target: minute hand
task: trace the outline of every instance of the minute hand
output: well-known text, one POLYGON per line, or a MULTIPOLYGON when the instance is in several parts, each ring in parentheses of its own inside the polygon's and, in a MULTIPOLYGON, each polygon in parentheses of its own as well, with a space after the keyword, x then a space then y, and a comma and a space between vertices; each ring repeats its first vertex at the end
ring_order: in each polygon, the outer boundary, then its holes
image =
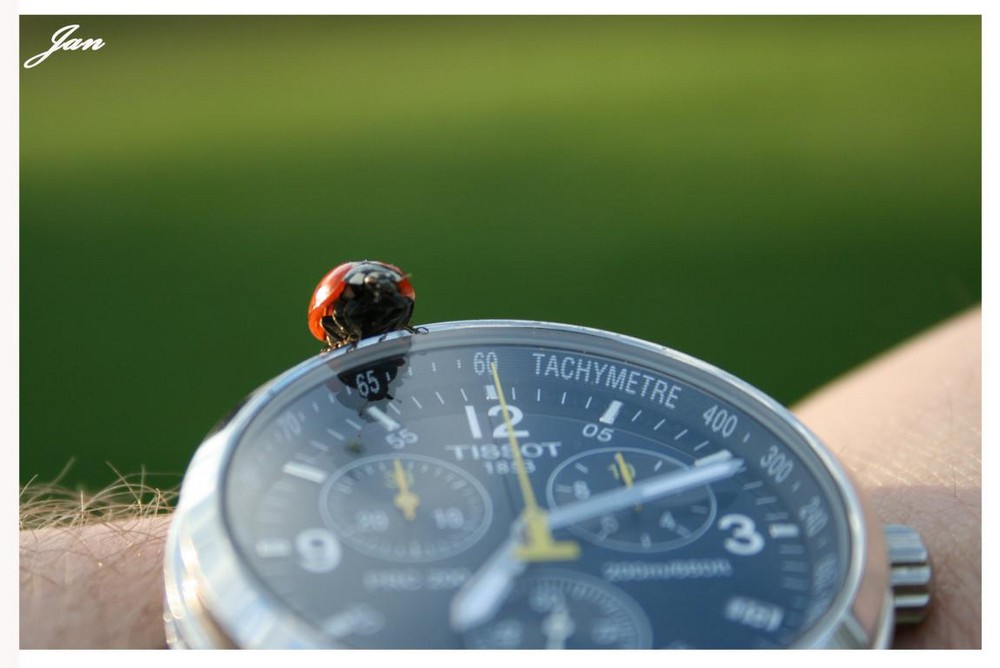
POLYGON ((598 494, 587 499, 549 510, 547 517, 549 529, 554 531, 638 504, 652 501, 702 485, 719 481, 731 477, 743 466, 745 460, 733 458, 728 460, 700 465, 668 473, 643 481, 634 483, 631 487, 620 488, 598 494))

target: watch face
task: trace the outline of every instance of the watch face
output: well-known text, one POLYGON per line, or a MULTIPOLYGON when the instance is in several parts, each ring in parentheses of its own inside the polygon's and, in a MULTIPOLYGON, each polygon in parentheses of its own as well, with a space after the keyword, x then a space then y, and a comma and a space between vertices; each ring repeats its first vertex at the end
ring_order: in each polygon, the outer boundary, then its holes
POLYGON ((489 323, 434 327, 315 360, 279 380, 241 416, 223 471, 222 511, 240 566, 271 618, 307 631, 323 645, 367 648, 558 648, 781 647, 803 642, 828 615, 848 580, 852 544, 843 494, 814 440, 777 405, 735 379, 690 358, 623 337, 563 326, 489 323))

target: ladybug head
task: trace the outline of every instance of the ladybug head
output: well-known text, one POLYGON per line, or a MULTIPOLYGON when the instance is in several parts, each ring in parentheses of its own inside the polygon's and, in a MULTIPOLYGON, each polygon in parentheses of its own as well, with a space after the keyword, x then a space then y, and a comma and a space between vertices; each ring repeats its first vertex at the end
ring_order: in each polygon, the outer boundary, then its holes
POLYGON ((399 283, 404 277, 388 268, 374 263, 364 263, 354 270, 361 281, 352 280, 352 271, 346 278, 345 291, 367 291, 374 303, 380 303, 386 298, 393 298, 399 294, 399 283))

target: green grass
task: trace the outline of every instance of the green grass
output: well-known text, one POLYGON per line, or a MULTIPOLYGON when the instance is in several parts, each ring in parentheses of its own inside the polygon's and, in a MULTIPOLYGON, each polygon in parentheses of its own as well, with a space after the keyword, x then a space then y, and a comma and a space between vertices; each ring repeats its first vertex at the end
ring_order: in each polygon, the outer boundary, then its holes
MULTIPOLYGON (((314 284, 334 263, 368 256, 397 263, 414 275, 418 322, 487 317, 537 318, 613 329, 682 349, 735 372, 787 403, 898 341, 980 299, 980 23, 976 17, 515 18, 83 17, 80 36, 101 36, 108 44, 101 52, 60 53, 21 75, 21 479, 53 477, 72 456, 77 461, 64 480, 96 487, 116 478, 110 468, 181 473, 204 431, 245 393, 318 348, 305 329, 305 306, 314 284)), ((22 60, 43 49, 53 30, 72 21, 59 17, 22 18, 22 60)))

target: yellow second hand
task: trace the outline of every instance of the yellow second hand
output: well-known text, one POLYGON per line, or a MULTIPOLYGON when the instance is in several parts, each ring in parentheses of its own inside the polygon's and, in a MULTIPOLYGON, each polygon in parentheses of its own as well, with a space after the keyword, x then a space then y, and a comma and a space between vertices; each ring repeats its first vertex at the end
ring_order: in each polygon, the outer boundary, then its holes
POLYGON ((539 508, 526 470, 510 417, 503 390, 499 378, 495 361, 490 367, 501 408, 501 412, 505 423, 508 439, 526 511, 535 511, 539 508))
POLYGON ((580 546, 574 541, 554 541, 548 526, 545 511, 538 506, 514 430, 498 373, 496 363, 491 363, 490 367, 501 408, 510 447, 525 507, 523 513, 527 542, 515 550, 515 554, 524 561, 574 560, 579 557, 580 546))

